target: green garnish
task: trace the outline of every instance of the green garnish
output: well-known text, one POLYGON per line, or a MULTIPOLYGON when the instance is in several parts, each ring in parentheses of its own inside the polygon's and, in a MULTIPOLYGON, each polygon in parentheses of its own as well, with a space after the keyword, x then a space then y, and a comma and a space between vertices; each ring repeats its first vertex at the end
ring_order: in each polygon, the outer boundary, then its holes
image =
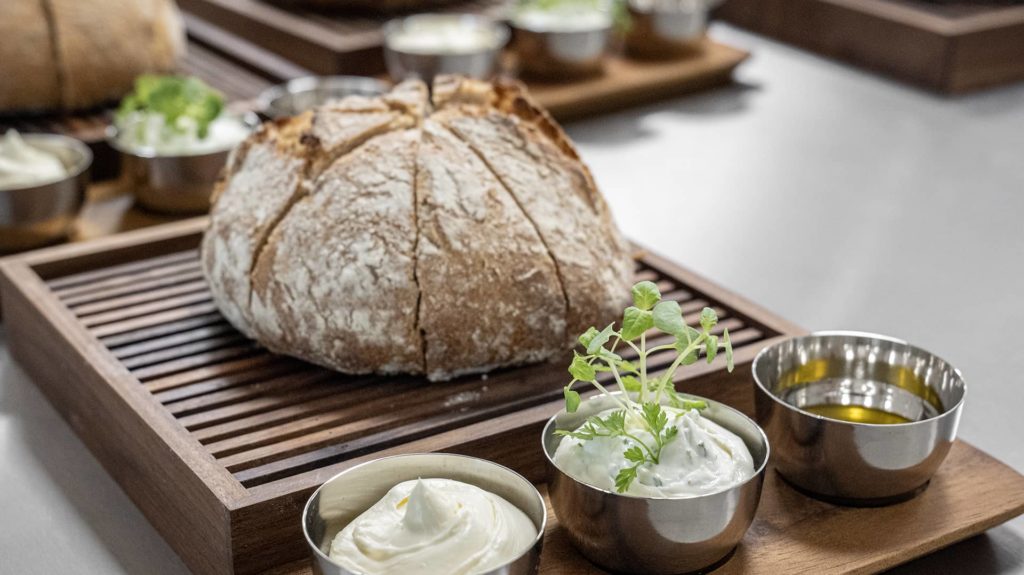
POLYGON ((133 112, 149 112, 163 116, 166 126, 172 130, 180 130, 179 119, 188 118, 194 121, 199 138, 206 138, 209 126, 220 114, 224 107, 224 99, 222 94, 199 79, 194 77, 144 74, 135 79, 134 91, 122 99, 116 118, 118 122, 122 122, 133 112))
POLYGON ((723 349, 728 371, 733 371, 733 351, 727 328, 720 336, 710 334, 719 321, 713 308, 703 308, 699 322, 699 329, 686 325, 679 304, 674 301, 661 301, 661 295, 654 282, 644 281, 634 285, 631 291, 634 305, 625 309, 620 329, 616 331, 613 323, 601 330, 592 327, 577 338, 586 353, 575 352, 568 370, 573 379, 563 389, 567 412, 576 412, 581 402, 580 395, 572 386, 579 382, 589 383, 619 404, 620 408, 604 417, 592 416, 576 431, 558 430, 557 434, 587 441, 599 437, 621 437, 629 444, 622 456, 633 465, 620 469, 615 482, 617 492, 624 493, 636 478, 640 468, 645 465, 658 465, 663 447, 678 435, 678 429, 668 424, 668 416, 662 408, 661 401, 665 397, 671 406, 681 409, 705 409, 708 405, 703 401, 687 399, 675 390, 674 375, 680 366, 696 363, 702 351, 711 364, 723 349), (676 357, 667 370, 657 375, 648 374, 647 360, 650 355, 675 350, 676 357), (647 333, 652 330, 671 336, 672 342, 647 348, 647 333), (622 395, 614 396, 598 380, 598 373, 610 372, 622 395), (653 440, 645 441, 627 429, 627 417, 634 418, 650 435, 653 440), (634 350, 638 357, 636 364, 624 359, 614 351, 621 342, 634 350), (631 394, 638 396, 638 401, 633 400, 631 394))

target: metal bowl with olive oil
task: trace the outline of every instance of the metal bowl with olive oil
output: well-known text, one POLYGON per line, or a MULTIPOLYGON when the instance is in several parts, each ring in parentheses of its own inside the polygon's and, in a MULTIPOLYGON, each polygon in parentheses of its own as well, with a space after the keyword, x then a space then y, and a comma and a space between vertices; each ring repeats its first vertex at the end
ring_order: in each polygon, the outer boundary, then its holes
POLYGON ((857 332, 822 332, 794 338, 766 348, 753 360, 757 419, 772 443, 777 471, 791 484, 814 496, 837 503, 855 505, 882 505, 906 500, 923 490, 948 453, 955 438, 967 388, 961 373, 943 359, 905 342, 884 336, 857 332))

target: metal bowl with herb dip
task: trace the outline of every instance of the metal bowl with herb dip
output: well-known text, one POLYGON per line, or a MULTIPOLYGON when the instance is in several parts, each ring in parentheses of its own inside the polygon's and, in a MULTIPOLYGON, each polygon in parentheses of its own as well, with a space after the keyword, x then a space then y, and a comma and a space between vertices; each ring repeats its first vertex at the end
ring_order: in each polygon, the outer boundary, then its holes
POLYGON ((137 79, 134 92, 125 98, 108 133, 108 143, 122 155, 122 180, 134 194, 139 206, 156 212, 176 214, 197 214, 209 210, 212 189, 234 147, 248 136, 258 124, 258 119, 250 113, 235 114, 225 110, 223 96, 198 79, 190 77, 144 75, 137 79))
POLYGON ((811 495, 837 503, 866 506, 887 504, 908 499, 924 489, 945 458, 955 439, 967 388, 961 373, 946 361, 904 341, 875 334, 856 332, 822 332, 787 340, 764 349, 753 361, 754 387, 758 422, 763 426, 774 448, 776 469, 790 483, 811 495))
POLYGON ((75 138, 54 134, 19 134, 11 129, 0 140, 0 252, 11 252, 39 247, 66 237, 73 227, 74 221, 83 203, 93 156, 88 146, 75 138))

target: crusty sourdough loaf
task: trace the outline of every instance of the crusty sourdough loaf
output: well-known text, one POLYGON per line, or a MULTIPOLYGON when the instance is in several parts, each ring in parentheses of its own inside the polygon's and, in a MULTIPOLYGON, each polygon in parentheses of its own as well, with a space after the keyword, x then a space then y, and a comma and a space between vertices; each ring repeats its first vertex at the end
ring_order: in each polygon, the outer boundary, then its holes
POLYGON ((404 82, 382 98, 351 97, 292 118, 266 124, 234 152, 217 190, 202 250, 204 270, 218 307, 235 326, 270 349, 350 373, 424 373, 435 380, 548 358, 566 351, 571 340, 588 327, 614 321, 632 280, 632 259, 587 169, 560 128, 514 82, 494 84, 451 77, 436 81, 432 101, 421 81, 404 82))
POLYGON ((184 49, 184 30, 174 0, 1 0, 0 6, 0 113, 83 109, 114 101, 131 90, 135 77, 142 73, 172 71, 184 49))

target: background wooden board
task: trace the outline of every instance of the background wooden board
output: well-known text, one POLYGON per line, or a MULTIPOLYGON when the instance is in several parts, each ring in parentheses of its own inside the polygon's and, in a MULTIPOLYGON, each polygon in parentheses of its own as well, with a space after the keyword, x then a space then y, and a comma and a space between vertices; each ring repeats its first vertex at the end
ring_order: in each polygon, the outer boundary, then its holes
POLYGON ((1024 79, 1024 6, 956 2, 938 3, 919 0, 728 0, 718 13, 721 17, 736 24, 831 57, 846 61, 942 92, 960 93, 1024 79))

